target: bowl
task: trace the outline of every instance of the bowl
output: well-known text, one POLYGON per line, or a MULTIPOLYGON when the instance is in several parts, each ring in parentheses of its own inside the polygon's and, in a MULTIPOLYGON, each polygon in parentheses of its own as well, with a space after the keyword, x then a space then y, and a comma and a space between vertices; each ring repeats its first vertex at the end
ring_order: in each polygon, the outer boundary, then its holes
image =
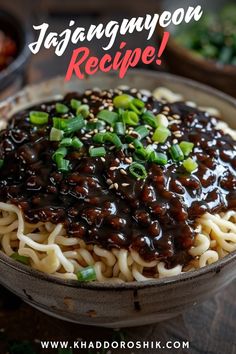
MULTIPOLYGON (((73 322, 82 324, 116 328, 144 325, 168 319, 179 314, 215 293, 227 285, 236 275, 236 251, 230 254, 224 258, 213 264, 192 272, 180 274, 179 276, 148 281, 117 284, 92 282, 93 283, 81 283, 71 280, 64 280, 42 273, 16 262, 0 252, 0 283, 34 307, 50 315, 73 322)), ((74 78, 67 83, 62 76, 36 85, 27 87, 16 95, 9 98, 0 104, 0 112, 2 119, 8 119, 14 112, 33 104, 41 101, 59 97, 69 91, 83 90, 94 87, 113 88, 121 84, 125 84, 137 88, 144 88, 152 90, 159 86, 164 86, 183 95, 188 100, 193 100, 202 106, 210 106, 218 108, 223 114, 226 120, 232 127, 236 128, 235 116, 236 112, 236 101, 230 97, 216 90, 193 81, 168 74, 141 70, 131 70, 123 80, 119 79, 117 73, 101 74, 80 81, 74 78)))
MULTIPOLYGON (((167 46, 165 50, 165 62, 170 72, 179 75, 196 80, 214 87, 236 97, 235 83, 236 77, 236 65, 223 65, 214 60, 209 60, 197 55, 192 51, 179 44, 174 38, 175 32, 180 26, 171 26, 168 30, 170 31, 171 35, 167 46)), ((202 6, 203 11, 203 17, 205 12, 217 12, 228 2, 224 0, 217 0, 212 2, 208 2, 201 0, 197 3, 202 6)), ((166 5, 171 12, 175 8, 175 3, 167 0, 163 0, 162 5, 163 10, 166 5)), ((159 34, 162 34, 162 30, 159 30, 159 34)))
POLYGON ((30 43, 33 37, 32 34, 27 25, 23 24, 16 16, 12 14, 2 10, 0 10, 0 30, 2 30, 12 37, 15 40, 17 48, 17 54, 14 60, 4 69, 0 71, 0 90, 1 92, 7 88, 11 85, 18 87, 23 83, 23 77, 27 62, 30 56, 30 51, 28 47, 28 43, 30 43), (15 84, 18 83, 18 86, 15 84))

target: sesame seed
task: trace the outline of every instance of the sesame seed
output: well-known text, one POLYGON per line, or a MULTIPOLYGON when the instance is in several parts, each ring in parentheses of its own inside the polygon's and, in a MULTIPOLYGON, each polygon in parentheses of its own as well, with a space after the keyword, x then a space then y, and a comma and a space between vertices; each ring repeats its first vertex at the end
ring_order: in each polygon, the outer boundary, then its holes
POLYGON ((113 127, 110 127, 110 131, 113 132, 114 131, 113 127))
POLYGON ((108 110, 111 111, 113 111, 113 106, 108 106, 108 110))
POLYGON ((88 99, 86 98, 84 98, 82 99, 83 103, 88 103, 88 99))
POLYGON ((88 96, 92 94, 92 91, 90 90, 86 90, 85 93, 86 96, 88 96))
POLYGON ((101 157, 101 159, 104 163, 106 161, 104 157, 101 157))
POLYGON ((91 114, 90 112, 89 117, 93 119, 94 118, 94 114, 92 112, 91 114))
POLYGON ((177 144, 178 142, 178 140, 177 139, 173 139, 173 144, 177 144))
POLYGON ((129 146, 129 147, 133 149, 135 148, 133 144, 131 143, 127 145, 129 146))
POLYGON ((87 138, 91 138, 91 135, 89 134, 85 134, 86 139, 87 138))
POLYGON ((149 142, 147 143, 152 143, 152 141, 150 137, 148 136, 147 135, 146 140, 149 142))
POLYGON ((124 169, 120 169, 120 173, 124 175, 127 175, 127 173, 124 169))
POLYGON ((122 183, 122 186, 125 187, 131 185, 128 183, 122 183))
POLYGON ((117 190, 119 187, 118 183, 114 183, 114 188, 117 190))
POLYGON ((129 91, 132 93, 137 93, 137 89, 133 88, 129 91))
POLYGON ((111 184, 109 187, 109 189, 113 189, 114 188, 114 184, 111 184))
POLYGON ((162 111, 162 114, 168 116, 169 112, 167 111, 162 111))
POLYGON ((127 156, 125 159, 125 161, 128 163, 132 163, 133 160, 132 157, 128 158, 127 156))
POLYGON ((140 94, 139 91, 137 94, 137 98, 140 99, 142 98, 141 92, 140 94))
POLYGON ((102 105, 97 109, 99 110, 103 110, 104 108, 104 106, 102 105))
POLYGON ((173 118, 178 119, 180 118, 180 115, 176 114, 175 115, 174 113, 173 118))
POLYGON ((163 109, 165 111, 170 111, 170 108, 168 106, 164 106, 163 109))
POLYGON ((96 134, 98 133, 98 129, 94 129, 93 131, 95 135, 96 134))
POLYGON ((112 171, 117 169, 119 167, 115 166, 111 166, 110 169, 112 171))
POLYGON ((108 179, 106 180, 107 184, 111 185, 112 184, 112 180, 110 179, 108 179))

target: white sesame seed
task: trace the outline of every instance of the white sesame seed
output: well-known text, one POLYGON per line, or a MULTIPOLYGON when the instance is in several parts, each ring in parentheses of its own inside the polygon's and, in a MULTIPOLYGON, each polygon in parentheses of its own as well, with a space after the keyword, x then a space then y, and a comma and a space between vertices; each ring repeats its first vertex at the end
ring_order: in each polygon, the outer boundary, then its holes
POLYGON ((85 134, 86 139, 87 138, 91 138, 91 135, 89 134, 85 134))
POLYGON ((119 167, 115 166, 111 166, 109 169, 112 171, 117 169, 119 167))
POLYGON ((150 137, 148 136, 147 135, 146 140, 149 142, 147 143, 152 143, 152 141, 150 137))
POLYGON ((119 187, 118 183, 114 183, 115 190, 116 189, 120 188, 119 187))
POLYGON ((177 139, 173 139, 173 144, 177 144, 178 142, 178 140, 177 139))
POLYGON ((125 161, 128 163, 132 163, 133 160, 132 157, 128 158, 127 156, 125 159, 125 161))
POLYGON ((97 109, 99 110, 103 110, 104 108, 104 106, 102 105, 97 109))
POLYGON ((111 185, 112 184, 112 180, 110 179, 108 179, 106 180, 107 184, 111 185))
POLYGON ((101 157, 101 159, 104 163, 106 161, 104 157, 101 157))
POLYGON ((133 149, 135 148, 133 144, 131 143, 127 145, 129 146, 129 147, 133 149))
POLYGON ((113 132, 114 131, 113 127, 110 127, 110 131, 113 132))
POLYGON ((137 89, 133 88, 129 91, 132 93, 136 93, 137 91, 137 89))
POLYGON ((86 98, 84 98, 82 99, 83 103, 88 103, 88 99, 86 98))
POLYGON ((109 189, 113 189, 114 188, 114 184, 111 184, 109 187, 109 189))
POLYGON ((120 169, 120 173, 124 175, 127 175, 127 173, 124 169, 120 169))
POLYGON ((176 114, 175 115, 174 113, 173 118, 178 119, 180 118, 180 115, 176 114))
POLYGON ((109 111, 113 111, 113 106, 109 106, 108 109, 109 111))
POLYGON ((122 183, 122 186, 125 187, 131 185, 128 183, 122 183))
POLYGON ((90 90, 86 90, 85 93, 86 96, 88 96, 92 94, 92 91, 90 90))
POLYGON ((93 131, 96 135, 98 133, 98 129, 94 129, 93 131))

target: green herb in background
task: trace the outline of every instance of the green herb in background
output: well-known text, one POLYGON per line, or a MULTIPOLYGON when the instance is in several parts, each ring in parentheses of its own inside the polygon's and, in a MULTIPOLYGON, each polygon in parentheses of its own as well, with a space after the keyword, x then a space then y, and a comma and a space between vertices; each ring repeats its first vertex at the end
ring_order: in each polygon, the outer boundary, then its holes
POLYGON ((226 4, 219 13, 207 14, 209 13, 204 14, 199 22, 186 25, 181 28, 176 34, 176 41, 181 45, 193 51, 197 55, 209 59, 215 60, 222 64, 227 64, 236 65, 236 5, 232 3, 233 4, 226 4))

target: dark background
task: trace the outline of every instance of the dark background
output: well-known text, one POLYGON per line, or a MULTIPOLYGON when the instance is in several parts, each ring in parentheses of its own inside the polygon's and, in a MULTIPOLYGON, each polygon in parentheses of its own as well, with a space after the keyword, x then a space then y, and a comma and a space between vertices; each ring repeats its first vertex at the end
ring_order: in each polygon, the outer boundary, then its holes
MULTIPOLYGON (((49 350, 40 350, 39 340, 76 340, 80 338, 89 340, 93 339, 106 340, 124 335, 127 340, 161 341, 190 340, 190 350, 168 350, 167 353, 188 353, 199 354, 210 353, 215 354, 222 353, 226 354, 236 353, 236 345, 235 328, 236 321, 235 288, 236 282, 234 282, 206 302, 191 309, 177 318, 150 326, 129 329, 125 329, 118 333, 111 330, 94 328, 67 323, 47 316, 28 306, 0 287, 0 354, 13 353, 14 343, 21 343, 26 340, 26 349, 19 348, 17 354, 49 353, 49 350)), ((30 28, 32 24, 38 24, 44 21, 50 23, 51 30, 55 29, 59 31, 64 29, 71 19, 78 19, 79 25, 88 27, 91 23, 95 24, 100 22, 104 23, 112 19, 120 19, 141 14, 158 12, 162 6, 161 1, 154 0, 142 1, 135 1, 121 0, 117 1, 99 0, 73 0, 15 1, 9 2, 0 0, 0 8, 5 8, 16 13, 30 28)), ((66 53, 61 57, 56 57, 51 50, 42 50, 36 55, 31 57, 27 70, 20 80, 17 85, 36 83, 44 79, 60 74, 64 75, 69 62, 72 48, 68 48, 66 53)), ((146 38, 142 33, 135 36, 131 36, 126 39, 130 47, 146 46, 146 38)), ((102 42, 96 46, 89 44, 93 54, 100 56, 103 52, 101 48, 102 42)), ((170 0, 166 2, 173 6, 173 2, 178 6, 196 3, 196 1, 178 1, 170 0)), ((0 94, 4 97, 16 89, 16 82, 9 88, 0 94)), ((168 61, 157 69, 162 70, 168 70, 168 61)), ((122 351, 122 353, 140 353, 143 351, 133 350, 122 351)), ((213 3, 217 6, 217 1, 205 1, 206 6, 213 3)), ((155 35, 150 43, 155 45, 157 39, 155 35)), ((158 68, 150 67, 148 69, 153 70, 158 68)), ((115 46, 111 51, 115 51, 115 46)), ((162 349, 161 353, 166 353, 162 349)))

